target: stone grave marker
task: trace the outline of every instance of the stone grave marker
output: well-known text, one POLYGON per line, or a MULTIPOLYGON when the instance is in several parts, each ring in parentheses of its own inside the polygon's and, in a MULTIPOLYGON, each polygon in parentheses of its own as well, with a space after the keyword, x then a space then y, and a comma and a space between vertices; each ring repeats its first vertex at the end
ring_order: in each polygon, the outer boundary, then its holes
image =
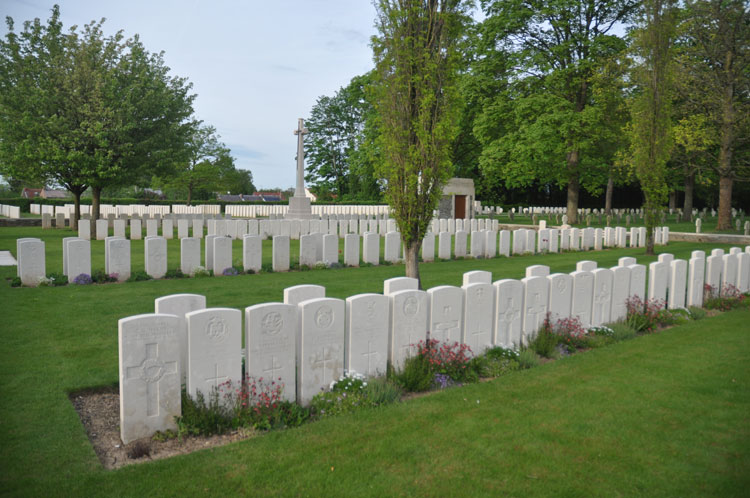
POLYGON ((363 240, 363 262, 375 265, 379 265, 380 251, 380 235, 374 232, 365 232, 363 240))
POLYGON ((470 251, 471 257, 476 259, 481 258, 485 257, 484 238, 482 232, 477 231, 473 231, 471 234, 470 251))
POLYGON ((297 305, 302 302, 312 299, 316 299, 325 297, 325 287, 319 285, 307 284, 302 284, 297 286, 289 287, 284 289, 283 300, 284 304, 297 305))
POLYGON ((162 234, 165 239, 170 240, 174 238, 174 228, 172 219, 164 219, 162 222, 162 234))
POLYGON ((689 262, 687 287, 687 306, 693 306, 702 307, 703 303, 704 288, 704 284, 706 264, 705 258, 692 256, 689 262))
POLYGON ((572 317, 577 317, 583 327, 587 328, 591 326, 593 317, 594 278, 594 274, 590 271, 577 270, 571 273, 573 280, 572 311, 571 312, 572 317))
POLYGON ((722 284, 721 290, 722 294, 726 291, 728 286, 737 287, 738 263, 737 255, 732 253, 723 255, 723 261, 722 276, 721 280, 722 284))
POLYGON ((549 229, 549 253, 559 253, 559 229, 549 229))
POLYGON ((359 267, 359 262, 360 238, 358 234, 351 233, 344 236, 344 264, 348 266, 359 267))
POLYGON ((671 270, 670 273, 670 278, 668 298, 668 307, 671 309, 683 309, 686 305, 686 291, 687 269, 687 261, 679 259, 670 261, 671 270))
POLYGON ((390 316, 391 326, 391 336, 389 342, 389 361, 397 371, 402 368, 406 358, 416 353, 416 346, 419 341, 425 341, 427 332, 429 316, 429 298, 426 292, 418 290, 399 290, 388 295, 391 302, 391 312, 390 316))
POLYGON ((486 349, 492 346, 494 333, 494 318, 493 314, 494 308, 494 288, 490 282, 465 283, 463 287, 464 295, 464 311, 463 334, 461 341, 469 346, 475 356, 483 354, 486 349))
POLYGON ((450 232, 443 231, 438 234, 438 258, 444 260, 451 259, 451 247, 452 237, 450 232))
POLYGON ((457 230, 454 237, 454 252, 455 258, 462 258, 466 257, 467 253, 467 232, 461 230, 457 230))
POLYGON ((145 270, 148 275, 155 279, 161 278, 166 274, 167 268, 167 244, 165 239, 161 237, 146 237, 144 246, 145 258, 145 270))
POLYGON ((338 237, 333 234, 326 234, 322 236, 322 261, 328 266, 339 262, 339 246, 338 237))
POLYGON ((213 239, 213 262, 212 267, 214 271, 214 276, 222 276, 227 269, 232 267, 232 238, 229 236, 218 236, 213 239))
POLYGON ((300 324, 300 347, 298 353, 297 377, 298 401, 304 405, 309 404, 315 394, 319 393, 323 389, 327 389, 333 380, 337 380, 342 376, 344 368, 345 312, 345 302, 339 299, 327 298, 318 298, 304 301, 298 304, 300 324))
POLYGON ((243 268, 245 271, 252 270, 257 273, 261 269, 262 263, 262 238, 258 235, 247 235, 243 237, 243 268))
POLYGON ((558 320, 568 318, 571 314, 573 283, 573 279, 570 274, 558 273, 546 276, 549 281, 549 311, 552 325, 558 320))
POLYGON ((750 289, 750 254, 743 252, 736 255, 738 265, 737 286, 740 292, 745 293, 750 289))
POLYGON ((549 282, 546 276, 535 276, 523 278, 521 281, 524 286, 524 305, 523 328, 523 340, 524 344, 528 344, 533 340, 544 321, 548 310, 549 296, 549 282))
POLYGON ((546 276, 550 275, 550 268, 545 265, 531 265, 526 268, 525 276, 527 277, 538 276, 542 276, 546 277, 546 276))
POLYGON ((179 372, 180 352, 179 338, 180 322, 178 317, 172 315, 144 314, 118 320, 119 380, 120 410, 120 437, 125 444, 141 438, 151 437, 156 431, 177 430, 175 418, 181 415, 181 385, 179 372))
POLYGON ((430 297, 430 338, 438 340, 445 343, 461 342, 463 331, 463 312, 464 292, 462 288, 447 285, 432 288, 427 291, 430 297))
POLYGON ((526 240, 526 229, 518 229, 513 231, 512 250, 513 255, 518 255, 523 254, 525 248, 526 240))
POLYGON ((123 238, 114 238, 108 238, 105 242, 106 251, 105 264, 105 270, 108 275, 117 275, 118 282, 123 282, 129 279, 131 274, 131 245, 130 240, 123 238))
POLYGON ((465 287, 471 284, 478 283, 492 284, 492 273, 487 271, 476 270, 463 273, 463 280, 462 286, 465 287))
POLYGON ((498 251, 501 256, 510 257, 510 241, 511 239, 509 230, 501 230, 499 233, 499 251, 498 251))
POLYGON ((560 250, 565 251, 570 250, 571 244, 570 246, 571 240, 571 230, 568 228, 564 228, 560 230, 560 250))
POLYGON ((622 257, 618 259, 618 266, 625 267, 632 265, 637 263, 636 258, 632 257, 622 257))
POLYGON ((193 233, 193 237, 198 238, 204 238, 204 226, 203 219, 199 218, 194 218, 192 224, 193 233))
POLYGON ((611 321, 616 322, 623 321, 627 316, 627 308, 626 303, 630 295, 630 283, 631 271, 628 266, 617 266, 611 268, 613 275, 612 306, 611 304, 611 321))
POLYGON ((122 219, 117 219, 113 221, 113 232, 115 237, 119 237, 124 238, 126 237, 126 220, 122 219))
POLYGON ((219 236, 211 234, 205 236, 205 255, 204 253, 205 261, 205 265, 206 270, 213 270, 213 264, 214 260, 213 255, 214 245, 213 240, 219 236))
POLYGON ((178 238, 181 239, 189 237, 189 220, 185 219, 178 219, 177 224, 178 238))
POLYGON ((645 265, 637 264, 627 266, 631 269, 630 294, 631 299, 636 297, 645 302, 647 294, 646 291, 646 276, 647 270, 645 265))
POLYGON ((179 366, 181 383, 186 385, 187 379, 188 351, 188 341, 187 337, 188 331, 186 315, 191 312, 204 309, 206 308, 206 300, 205 296, 194 294, 172 294, 155 299, 154 304, 156 314, 176 315, 180 320, 180 324, 177 336, 180 354, 179 359, 179 366))
POLYGON ((351 296, 346 299, 345 350, 345 368, 349 371, 354 371, 370 377, 374 376, 385 375, 387 367, 389 331, 388 319, 390 312, 390 299, 384 295, 368 293, 351 296))
POLYGON ((669 273, 669 269, 667 264, 659 261, 650 263, 649 267, 648 290, 648 299, 666 303, 667 293, 667 281, 669 273))
POLYGON ((537 235, 535 230, 530 230, 526 229, 526 240, 524 248, 525 253, 534 254, 536 253, 536 235, 537 235))
POLYGON ((194 399, 200 391, 207 400, 214 390, 219 391, 221 385, 230 381, 232 390, 238 388, 242 379, 242 314, 239 310, 227 308, 208 308, 187 313, 185 317, 187 324, 187 349, 188 363, 186 368, 187 376, 186 391, 194 399))
POLYGON ((191 275, 200 264, 201 248, 201 244, 200 239, 193 237, 185 237, 180 239, 180 270, 187 275, 191 275))
POLYGON ((639 229, 638 242, 638 247, 646 247, 647 232, 646 227, 640 227, 639 229))
POLYGON ((90 241, 82 239, 75 238, 67 241, 67 269, 70 283, 74 283, 74 279, 83 274, 91 276, 91 245, 90 241))
POLYGON ((583 260, 582 261, 578 261, 576 265, 576 270, 579 271, 588 271, 593 272, 597 267, 597 261, 583 260))
POLYGON ((299 251, 299 262, 300 266, 314 267, 317 262, 317 250, 316 246, 317 240, 317 236, 308 234, 300 236, 299 251))
POLYGON ((60 229, 66 228, 65 227, 65 214, 61 212, 60 213, 56 213, 55 218, 55 228, 60 229))
POLYGON ((592 310, 592 326, 598 326, 610 322, 611 318, 612 302, 612 296, 614 284, 614 273, 608 268, 598 268, 592 271, 594 278, 594 288, 592 310))
POLYGON ((138 240, 142 239, 142 223, 140 219, 136 218, 132 218, 130 221, 130 240, 138 240))
POLYGON ((487 230, 484 232, 484 241, 485 257, 490 258, 495 258, 497 255, 497 232, 493 230, 487 230))
POLYGON ((146 221, 146 237, 157 237, 158 235, 158 221, 154 219, 149 219, 147 220, 146 221))
POLYGON ((97 219, 95 224, 96 228, 96 240, 104 240, 108 235, 108 219, 97 219))
POLYGON ((273 271, 277 272, 280 271, 288 271, 290 267, 290 240, 288 235, 277 235, 273 237, 272 256, 272 263, 273 271))
POLYGON ((423 239, 421 249, 422 258, 424 262, 430 262, 434 261, 435 257, 435 234, 432 232, 428 232, 423 239))
POLYGON ((265 382, 278 382, 283 386, 282 395, 283 399, 292 402, 296 400, 297 389, 296 384, 296 358, 298 319, 296 305, 276 303, 263 303, 245 308, 246 350, 246 367, 247 375, 257 380, 263 378, 265 382))
POLYGON ((581 234, 578 228, 573 227, 568 230, 570 230, 569 249, 576 251, 581 250, 581 234))
POLYGON ((78 222, 78 238, 86 240, 90 240, 91 236, 91 231, 90 220, 86 219, 80 219, 78 222))

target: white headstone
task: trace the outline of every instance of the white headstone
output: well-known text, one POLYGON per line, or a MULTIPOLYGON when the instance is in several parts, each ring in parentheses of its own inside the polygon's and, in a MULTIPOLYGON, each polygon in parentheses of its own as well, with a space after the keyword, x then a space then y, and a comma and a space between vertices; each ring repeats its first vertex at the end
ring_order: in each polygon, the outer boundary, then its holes
POLYGON ((180 347, 180 358, 179 363, 181 383, 185 384, 187 380, 188 348, 187 343, 187 320, 185 316, 188 313, 206 308, 206 300, 205 296, 194 294, 175 294, 165 296, 155 299, 154 303, 155 313, 173 315, 177 316, 180 320, 179 332, 177 337, 180 347))
POLYGON ((139 218, 134 218, 130 220, 130 240, 140 240, 142 237, 142 222, 139 218))
POLYGON ((91 245, 90 241, 76 238, 68 241, 67 246, 67 269, 70 283, 73 283, 76 278, 83 274, 91 276, 91 245))
POLYGON ((245 271, 252 270, 256 272, 260 271, 262 264, 262 241, 260 235, 247 235, 243 237, 243 267, 245 271))
POLYGON ((428 262, 434 261, 435 257, 435 234, 432 232, 427 232, 422 242, 421 250, 422 256, 423 261, 428 262))
POLYGON ((543 324, 548 311, 549 295, 549 282, 546 276, 535 276, 522 279, 524 286, 524 306, 523 329, 523 336, 524 344, 528 344, 535 337, 537 332, 543 324))
POLYGON ((549 229, 549 253, 555 253, 559 252, 559 229, 549 229))
POLYGON ((730 287, 737 287, 738 263, 737 255, 732 253, 723 255, 722 282, 721 290, 722 294, 728 291, 730 287))
POLYGON ((451 286, 439 286, 430 289, 427 291, 430 297, 430 308, 431 312, 430 325, 430 337, 439 341, 450 344, 461 341, 462 337, 463 321, 463 310, 464 292, 462 288, 451 286))
POLYGON ((232 238, 229 236, 218 236, 213 239, 213 262, 212 266, 215 276, 222 276, 224 271, 232 267, 232 238))
POLYGON ((631 299, 636 297, 640 300, 645 302, 647 296, 646 289, 646 279, 647 269, 645 265, 637 264, 627 266, 631 269, 630 294, 631 299))
POLYGON ((78 222, 78 237, 85 240, 90 240, 91 235, 90 224, 90 220, 86 219, 80 219, 78 222))
POLYGON ((548 276, 550 289, 549 294, 549 308, 550 318, 553 324, 558 320, 568 318, 571 314, 572 297, 573 287, 573 279, 570 274, 556 273, 548 276))
POLYGON ((169 240, 174 238, 174 232, 173 221, 170 219, 164 219, 162 222, 162 233, 164 238, 169 240))
POLYGON ((620 257, 618 261, 618 266, 625 267, 632 265, 637 263, 636 258, 632 257, 620 257))
POLYGON ((179 240, 183 238, 189 237, 189 220, 185 219, 178 219, 177 223, 178 235, 179 240))
POLYGON ((113 232, 115 237, 119 237, 124 238, 126 237, 126 220, 122 219, 116 219, 113 223, 113 232))
POLYGON ((272 268, 273 266, 273 271, 288 271, 290 267, 290 240, 288 235, 277 235, 273 237, 272 268))
POLYGON ((346 298, 345 362, 345 368, 349 371, 354 371, 369 376, 377 376, 386 374, 388 354, 389 326, 388 322, 390 301, 388 297, 378 294, 359 294, 346 298))
POLYGON ((162 278, 166 274, 167 268, 167 244, 165 239, 161 237, 146 237, 144 246, 145 258, 145 272, 152 277, 156 279, 162 278))
POLYGON ((107 248, 106 255, 106 272, 110 275, 116 275, 118 281, 122 282, 128 280, 131 274, 131 245, 130 240, 123 238, 108 238, 105 242, 107 248))
POLYGON ((308 234, 300 236, 299 249, 299 262, 300 266, 314 267, 317 262, 317 250, 316 245, 318 240, 316 236, 308 234))
POLYGON ((144 314, 118 320, 120 420, 120 437, 125 444, 141 438, 151 437, 156 431, 177 430, 175 418, 181 415, 181 381, 179 373, 180 353, 179 335, 180 331, 180 321, 178 317, 171 315, 144 314))
POLYGON ((451 258, 451 241, 452 237, 450 232, 443 231, 438 234, 438 258, 446 260, 451 258))
POLYGON ((705 258, 697 257, 692 257, 689 262, 687 289, 687 306, 693 306, 702 307, 703 303, 705 268, 706 265, 705 258))
POLYGON ((461 230, 457 230, 454 237, 454 252, 455 258, 461 258, 466 257, 467 253, 467 232, 461 230))
POLYGON ((201 391, 207 401, 213 390, 219 391, 221 385, 230 381, 234 389, 238 388, 242 379, 242 314, 239 310, 227 308, 209 308, 187 313, 185 316, 187 324, 187 354, 188 358, 186 391, 193 398, 201 391))
POLYGON ((598 268, 592 271, 594 275, 594 286, 592 312, 592 325, 597 326, 611 322, 612 298, 614 283, 614 273, 609 268, 598 268))
POLYGON ((738 262, 738 267, 737 286, 740 292, 745 293, 750 289, 750 254, 743 252, 736 255, 738 262))
POLYGON ((653 300, 666 304, 667 290, 667 282, 669 271, 668 264, 656 261, 649 264, 648 293, 649 300, 653 300))
POLYGON ((374 232, 368 232, 364 234, 363 241, 363 262, 378 266, 380 255, 380 235, 374 232))
POLYGON ((597 268, 597 261, 583 260, 582 261, 578 261, 576 265, 576 270, 579 271, 589 271, 591 272, 597 268))
POLYGON ((578 270, 571 273, 573 280, 573 288, 572 307, 571 316, 577 318, 583 327, 590 327, 592 323, 593 313, 594 281, 594 276, 592 272, 578 270))
POLYGON ((344 264, 348 266, 359 266, 360 237, 356 234, 346 234, 344 237, 344 264))
POLYGON ((510 230, 501 230, 499 234, 499 254, 506 257, 510 256, 510 230))
POLYGON ((147 219, 146 222, 146 236, 149 237, 157 237, 158 235, 158 221, 154 219, 147 219))
POLYGON ((476 258, 483 258, 485 255, 485 250, 484 246, 485 238, 482 232, 476 231, 471 232, 471 247, 470 251, 471 257, 476 258))
POLYGON ((570 243, 571 239, 570 228, 563 228, 560 232, 560 251, 566 251, 570 249, 570 243))
POLYGON ((630 283, 631 271, 629 267, 625 266, 617 266, 611 268, 613 275, 612 304, 611 305, 611 316, 610 321, 617 322, 624 320, 627 315, 627 308, 626 304, 630 294, 630 283))
POLYGON ((646 241, 647 232, 646 227, 640 227, 639 229, 638 242, 638 247, 646 247, 646 245, 647 239, 646 241))
POLYGON ((95 223, 96 229, 96 240, 104 240, 108 235, 108 219, 97 219, 95 223))
POLYGON ((494 338, 494 309, 495 303, 494 288, 490 282, 477 282, 473 283, 465 283, 463 287, 464 293, 464 317, 462 342, 470 347, 474 355, 481 355, 487 348, 492 346, 494 338))
POLYGON ((394 369, 398 370, 402 368, 407 357, 415 354, 417 342, 426 340, 429 316, 429 300, 427 292, 416 290, 401 290, 388 295, 391 301, 391 337, 389 341, 389 360, 394 369))
POLYGON ((543 276, 545 277, 550 275, 550 268, 545 265, 534 265, 526 267, 525 277, 539 276, 543 276))
POLYGON ((399 232, 392 231, 385 234, 385 251, 384 260, 394 263, 398 262, 400 258, 399 257, 401 245, 401 240, 399 232))
POLYGON ((299 302, 300 332, 300 348, 298 352, 299 363, 297 367, 297 387, 298 391, 297 400, 302 404, 309 404, 315 394, 328 387, 332 381, 340 378, 344 369, 345 315, 345 302, 339 299, 327 298, 319 298, 299 302))
POLYGON ((492 273, 487 271, 476 270, 463 273, 463 281, 462 285, 465 287, 471 284, 476 283, 481 283, 492 284, 492 273))
POLYGON ((333 234, 326 234, 322 236, 322 261, 328 266, 339 262, 339 241, 337 236, 333 234))
POLYGON ((671 267, 668 303, 670 309, 681 309, 686 307, 686 291, 687 269, 687 261, 679 259, 671 261, 670 265, 671 267))
POLYGON ((384 288, 383 293, 385 295, 389 295, 402 290, 418 290, 419 282, 417 279, 408 277, 395 277, 390 279, 384 280, 383 284, 384 288))
POLYGON ((307 284, 302 284, 297 286, 289 287, 284 289, 283 300, 284 304, 297 305, 302 302, 307 300, 321 298, 325 297, 325 287, 319 285, 307 284))
POLYGON ((296 401, 296 357, 298 321, 296 305, 276 303, 264 303, 245 308, 246 354, 246 371, 248 376, 258 380, 263 379, 265 383, 272 382, 280 383, 283 387, 282 394, 283 399, 290 401, 296 401))
POLYGON ((537 235, 535 230, 526 230, 526 240, 524 248, 525 253, 536 254, 536 235, 537 235))
MULTIPOLYGON (((545 253, 550 251, 550 230, 545 228, 540 228, 538 232, 537 243, 537 247, 539 248, 539 252, 545 253)), ((541 227, 541 221, 539 226, 541 227)))
POLYGON ((203 219, 198 218, 194 218, 193 221, 192 225, 193 231, 193 237, 198 238, 203 238, 204 236, 204 229, 203 231, 204 226, 203 219))

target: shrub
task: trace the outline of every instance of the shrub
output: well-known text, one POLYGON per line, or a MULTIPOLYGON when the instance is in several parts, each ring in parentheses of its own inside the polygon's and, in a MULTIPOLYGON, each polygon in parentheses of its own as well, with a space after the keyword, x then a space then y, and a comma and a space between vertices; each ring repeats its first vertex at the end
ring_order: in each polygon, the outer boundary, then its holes
POLYGON ((533 350, 529 349, 524 349, 519 353, 518 360, 518 364, 520 369, 527 369, 535 367, 539 365, 539 358, 533 350))
POLYGON ((83 273, 81 274, 80 274, 74 278, 72 283, 78 285, 89 285, 93 283, 92 277, 87 274, 83 273))
POLYGON ((166 271, 164 278, 167 279, 177 279, 186 278, 186 276, 179 267, 176 269, 171 269, 166 271))
POLYGON ((196 266, 192 271, 190 275, 191 277, 198 278, 208 277, 212 274, 208 271, 202 266, 196 266))
POLYGON ((153 277, 144 271, 136 271, 132 272, 130 277, 127 282, 132 282, 152 280, 154 278, 153 277))
POLYGON ((11 287, 20 287, 22 284, 21 278, 18 276, 16 276, 11 279, 10 284, 11 287))
POLYGON ((314 267, 314 269, 319 270, 324 270, 328 269, 328 266, 323 262, 317 262, 314 267))
POLYGON ((714 309, 722 311, 726 311, 740 307, 744 303, 745 297, 736 286, 729 284, 725 284, 722 288, 720 293, 717 293, 713 287, 707 286, 710 290, 706 293, 708 297, 704 297, 704 307, 707 309, 714 309))
POLYGON ((632 339, 637 336, 636 330, 631 327, 625 323, 616 323, 611 325, 611 329, 613 332, 612 338, 616 341, 620 341, 632 339))
POLYGON ((664 308, 666 304, 664 300, 651 299, 644 301, 638 296, 631 296, 626 301, 627 313, 626 324, 635 330, 640 333, 652 332, 668 318, 668 311, 664 310, 667 313, 660 313, 664 308))
POLYGON ((91 278, 93 282, 98 283, 105 283, 116 282, 118 277, 117 274, 108 274, 103 270, 99 269, 92 272, 91 278))
POLYGON ((498 346, 487 349, 484 354, 487 358, 494 359, 499 359, 518 360, 519 353, 511 349, 508 349, 498 346))
POLYGON ((537 354, 544 357, 549 358, 556 356, 557 350, 556 346, 560 343, 560 339, 553 331, 549 319, 549 314, 548 314, 542 326, 538 331, 535 337, 528 344, 528 348, 535 352, 537 354))
POLYGON ((194 399, 183 390, 182 395, 182 415, 177 417, 178 435, 203 435, 222 434, 234 428, 230 411, 221 401, 219 390, 213 389, 207 399, 200 390, 194 399))
POLYGON ((63 274, 54 272, 47 275, 45 281, 45 285, 54 287, 59 286, 63 286, 68 285, 69 281, 69 277, 63 274))
POLYGON ((487 349, 484 355, 476 357, 472 360, 472 368, 477 372, 480 377, 498 377, 514 370, 518 369, 518 354, 514 351, 499 347, 487 349))
POLYGON ((385 377, 379 377, 370 379, 365 387, 365 395, 372 405, 379 406, 393 403, 399 400, 402 394, 402 389, 395 383, 385 377))
POLYGON ((692 319, 695 320, 699 320, 705 318, 706 314, 707 314, 705 310, 701 308, 694 306, 689 306, 688 310, 692 319))
POLYGON ((402 369, 394 377, 395 382, 405 390, 411 392, 421 392, 429 390, 433 386, 434 374, 427 358, 421 355, 415 355, 407 358, 402 369))
POLYGON ((430 339, 426 341, 420 341, 417 345, 417 354, 426 357, 431 368, 434 373, 441 373, 450 376, 453 380, 458 382, 467 381, 477 381, 477 373, 470 368, 472 356, 471 348, 468 345, 456 342, 450 343, 443 343, 436 339, 430 339))
POLYGON ((330 391, 326 391, 319 393, 314 396, 310 406, 311 412, 314 416, 323 417, 351 412, 366 406, 370 406, 365 390, 368 384, 364 376, 353 371, 351 372, 345 372, 343 376, 337 380, 332 381, 330 385, 330 391))
POLYGON ((263 273, 272 273, 274 272, 272 264, 268 263, 263 263, 261 266, 261 270, 259 270, 263 273))

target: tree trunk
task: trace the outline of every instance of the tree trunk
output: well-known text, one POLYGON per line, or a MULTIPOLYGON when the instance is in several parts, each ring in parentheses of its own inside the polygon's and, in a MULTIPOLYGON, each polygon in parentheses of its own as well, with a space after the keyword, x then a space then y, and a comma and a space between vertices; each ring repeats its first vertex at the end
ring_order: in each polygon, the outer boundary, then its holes
POLYGON ((668 208, 673 211, 676 209, 677 197, 677 192, 675 191, 670 191, 669 194, 668 208))
POLYGON ((70 227, 73 231, 78 229, 78 222, 80 219, 81 214, 80 211, 80 201, 81 193, 77 191, 72 191, 74 198, 74 215, 70 221, 70 227))
POLYGON ((695 173, 693 172, 685 177, 684 188, 685 195, 683 207, 683 213, 682 220, 687 222, 691 221, 691 217, 693 209, 693 197, 695 181, 695 173))
POLYGON ((188 191, 187 198, 187 206, 190 206, 191 204, 193 185, 188 185, 187 190, 188 191))
POLYGON ((567 196, 567 215, 569 224, 574 224, 578 222, 577 213, 578 208, 580 185, 578 175, 570 178, 568 185, 567 196))
POLYGON ((96 222, 95 220, 99 219, 100 215, 100 208, 101 194, 102 188, 98 187, 92 186, 92 196, 91 219, 91 224, 92 230, 94 229, 96 222))
POLYGON ((612 176, 610 173, 608 180, 605 198, 605 215, 611 215, 612 205, 613 190, 614 186, 614 181, 612 176))
POLYGON ((719 206, 718 213, 717 230, 731 230, 731 206, 733 182, 733 178, 729 176, 721 176, 719 183, 719 206))
POLYGON ((404 245, 405 273, 406 277, 416 278, 418 281, 418 288, 421 289, 421 282, 419 272, 419 265, 418 260, 419 250, 421 246, 421 241, 417 238, 409 243, 404 245))

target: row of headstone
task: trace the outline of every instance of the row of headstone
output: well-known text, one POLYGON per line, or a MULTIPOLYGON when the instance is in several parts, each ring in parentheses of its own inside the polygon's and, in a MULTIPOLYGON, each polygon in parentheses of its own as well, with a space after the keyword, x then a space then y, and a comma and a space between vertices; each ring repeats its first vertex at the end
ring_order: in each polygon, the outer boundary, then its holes
MULTIPOLYGON (((206 308, 205 296, 177 294, 156 299, 154 313, 119 320, 121 436, 125 443, 174 427, 174 417, 180 415, 180 385, 184 383, 189 395, 207 394, 229 380, 236 384, 242 381, 242 357, 244 353, 246 375, 282 383, 286 399, 305 404, 348 369, 372 376, 384 374, 389 363, 398 370, 415 350, 416 344, 429 338, 467 344, 476 355, 495 345, 516 349, 532 340, 547 316, 553 321, 575 316, 585 328, 625 319, 628 298, 668 299, 671 308, 702 304, 703 254, 696 250, 689 263, 664 254, 648 267, 648 290, 647 294, 647 268, 629 257, 621 258, 614 268, 598 268, 595 261, 579 261, 574 272, 550 274, 549 266, 531 265, 522 280, 504 279, 493 282, 491 272, 475 271, 464 274, 462 287, 440 286, 421 292, 415 279, 403 277, 385 280, 382 294, 359 294, 343 300, 325 297, 325 288, 315 285, 301 285, 285 289, 283 303, 267 303, 251 306, 242 311, 234 309, 206 308), (245 337, 244 351, 241 346, 243 333, 245 337)), ((725 281, 730 282, 729 272, 745 269, 744 286, 750 270, 750 246, 745 253, 711 254, 706 266, 721 258, 725 281)))
POLYGON ((0 214, 1 216, 13 219, 18 219, 21 217, 20 210, 19 206, 0 204, 0 214))
MULTIPOLYGON (((129 235, 130 240, 141 240, 143 236, 143 227, 145 220, 146 237, 159 237, 159 230, 161 226, 161 236, 166 239, 174 239, 175 223, 173 219, 146 219, 134 218, 127 220, 118 218, 113 220, 103 219, 95 219, 95 240, 104 240, 110 236, 125 238, 129 235), (129 220, 129 232, 127 229, 129 220), (110 233, 110 227, 114 230, 110 233)), ((203 238, 204 219, 200 218, 186 219, 176 219, 177 237, 181 239, 191 236, 191 228, 193 237, 203 238)), ((89 241, 91 237, 91 220, 81 219, 78 223, 78 237, 89 241)))

